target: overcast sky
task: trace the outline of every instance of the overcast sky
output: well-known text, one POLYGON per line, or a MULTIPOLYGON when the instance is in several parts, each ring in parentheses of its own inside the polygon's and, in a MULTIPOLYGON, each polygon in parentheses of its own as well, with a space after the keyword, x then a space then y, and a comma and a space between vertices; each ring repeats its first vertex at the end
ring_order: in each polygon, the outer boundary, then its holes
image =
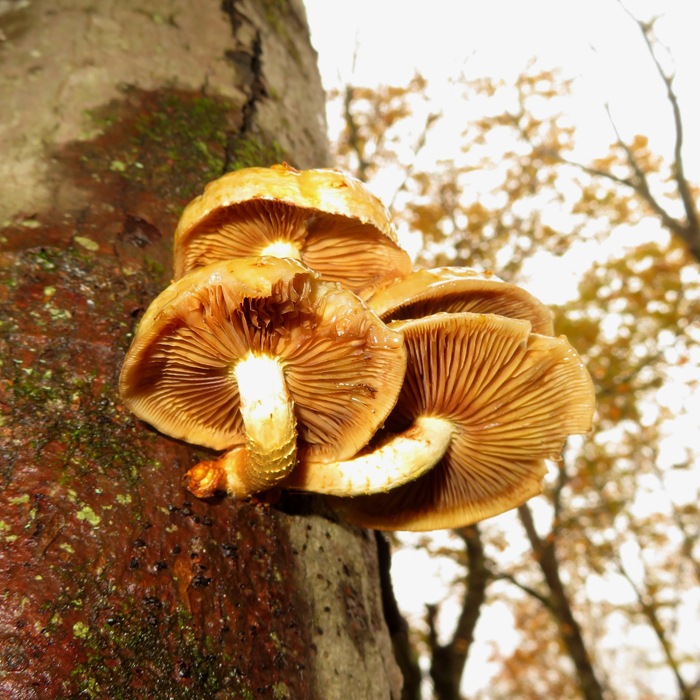
MULTIPOLYGON (((583 128, 582 137, 595 141, 597 134, 610 140, 603 105, 609 101, 618 124, 626 133, 647 133, 663 148, 667 147, 672 132, 667 101, 637 28, 616 0, 588 0, 584 3, 573 0, 479 0, 431 0, 427 3, 408 0, 355 0, 351 3, 305 0, 324 85, 329 88, 351 82, 362 85, 407 83, 417 69, 430 81, 438 98, 446 81, 464 70, 469 78, 484 76, 511 78, 523 71, 532 57, 537 56, 544 67, 561 67, 565 75, 578 78, 576 115, 583 128)), ((664 16, 657 24, 658 35, 670 46, 677 73, 675 89, 681 98, 687 125, 700 123, 700 99, 697 87, 697 68, 700 64, 700 43, 696 38, 700 20, 700 3, 696 0, 628 0, 626 7, 644 20, 663 10, 664 16)), ((687 153, 700 153, 700 129, 687 129, 687 153)), ((441 104, 441 108, 459 109, 459 105, 441 104)), ((700 172, 699 157, 691 172, 700 172)))

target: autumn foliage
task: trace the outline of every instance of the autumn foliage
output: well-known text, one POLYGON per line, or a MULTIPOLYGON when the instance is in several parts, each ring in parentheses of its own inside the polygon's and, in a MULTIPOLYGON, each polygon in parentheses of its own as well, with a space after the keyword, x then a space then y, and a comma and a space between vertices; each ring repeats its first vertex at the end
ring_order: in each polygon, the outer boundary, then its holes
MULTIPOLYGON (((413 643, 429 661, 434 698, 459 698, 463 669, 476 698, 692 698, 700 686, 700 647, 691 625, 698 616, 700 574, 697 399, 700 365, 700 235, 697 206, 698 188, 685 177, 682 118, 671 75, 660 66, 652 24, 638 23, 640 36, 667 91, 673 147, 666 155, 655 152, 645 134, 623 139, 611 118, 613 140, 608 151, 588 162, 578 160, 576 127, 566 110, 571 84, 558 73, 532 63, 513 84, 462 77, 455 83, 474 111, 450 156, 431 159, 448 121, 430 107, 428 83, 418 75, 409 85, 373 89, 349 86, 330 102, 341 123, 336 145, 337 161, 371 183, 387 172, 393 189, 393 214, 405 231, 420 235, 419 265, 453 264, 492 269, 509 281, 528 282, 577 256, 578 292, 555 307, 557 332, 565 333, 584 357, 596 385, 598 407, 594 434, 570 444, 559 464, 552 464, 545 497, 503 516, 440 540, 403 537, 402 546, 432 547, 436 557, 450 557, 461 569, 449 595, 460 602, 462 614, 438 626, 439 610, 431 605, 423 619, 413 619, 413 643), (510 629, 495 632, 477 626, 479 618, 492 620, 491 608, 505 603, 513 619, 510 629), (494 667, 487 674, 469 659, 474 644, 489 644, 494 667)), ((404 697, 420 698, 420 690, 408 687, 404 697)))

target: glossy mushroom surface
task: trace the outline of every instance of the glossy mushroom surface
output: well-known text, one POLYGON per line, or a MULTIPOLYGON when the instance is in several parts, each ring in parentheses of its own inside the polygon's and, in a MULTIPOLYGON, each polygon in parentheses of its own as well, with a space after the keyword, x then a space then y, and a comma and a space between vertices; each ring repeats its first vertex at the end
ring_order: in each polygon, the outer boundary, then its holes
POLYGON ((286 426, 289 405, 295 428, 308 453, 322 459, 342 459, 352 456, 367 443, 395 404, 404 376, 406 357, 401 333, 388 329, 360 299, 337 284, 326 282, 298 261, 266 257, 231 260, 200 268, 171 285, 152 303, 141 321, 120 375, 120 393, 130 410, 164 434, 221 451, 245 444, 248 453, 230 462, 242 471, 239 492, 252 492, 270 487, 295 465, 296 439, 290 454, 284 439, 277 446, 270 436, 270 424, 286 426), (261 468, 274 470, 273 478, 246 473, 251 459, 261 468), (285 465, 282 473, 274 463, 278 450, 285 465), (250 442, 251 425, 256 437, 250 442))
POLYGON ((490 313, 530 321, 533 332, 548 335, 553 335, 553 314, 548 307, 531 294, 519 286, 505 282, 489 271, 480 271, 466 267, 442 267, 429 269, 415 270, 403 278, 376 290, 368 300, 369 304, 385 322, 418 318, 440 312, 457 312, 490 313))
POLYGON ((283 164, 265 168, 248 168, 229 173, 207 185, 204 191, 185 208, 175 234, 174 255, 175 279, 198 267, 217 261, 244 256, 269 255, 298 259, 330 281, 334 281, 355 292, 370 291, 380 285, 403 276, 411 270, 410 257, 398 244, 395 230, 385 207, 361 182, 336 170, 322 169, 300 171, 283 164))
POLYGON ((589 431, 594 407, 593 384, 578 355, 563 336, 558 338, 531 333, 531 323, 490 314, 442 314, 389 324, 403 334, 408 354, 407 375, 396 406, 387 421, 387 430, 396 436, 411 428, 422 415, 439 418, 450 423, 454 434, 443 456, 423 475, 383 494, 333 499, 336 506, 348 520, 365 527, 390 530, 426 530, 460 527, 516 507, 541 491, 541 481, 546 472, 545 459, 558 459, 567 435, 589 431))

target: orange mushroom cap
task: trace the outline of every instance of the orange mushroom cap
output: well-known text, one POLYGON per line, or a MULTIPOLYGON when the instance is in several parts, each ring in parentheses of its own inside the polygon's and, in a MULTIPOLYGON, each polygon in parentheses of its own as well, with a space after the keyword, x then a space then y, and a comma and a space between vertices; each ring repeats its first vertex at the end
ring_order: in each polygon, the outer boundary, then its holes
POLYGON ((367 302, 385 322, 426 316, 439 312, 460 312, 491 313, 513 318, 526 320, 531 323, 533 332, 548 335, 553 335, 553 315, 550 309, 531 294, 517 285, 505 282, 489 271, 480 271, 466 267, 441 267, 439 268, 415 270, 402 279, 386 285, 374 292, 367 302))
POLYGON ((460 527, 516 507, 541 491, 541 481, 546 472, 544 459, 558 459, 567 435, 589 431, 595 402, 592 381, 579 356, 563 336, 557 338, 531 333, 531 323, 491 314, 439 313, 425 318, 389 323, 390 328, 402 332, 408 353, 407 374, 396 406, 387 420, 387 430, 393 434, 407 430, 421 416, 440 417, 451 421, 454 436, 442 459, 431 469, 413 481, 382 494, 334 499, 335 504, 348 520, 365 527, 392 530, 425 530, 460 527))
POLYGON ((402 277, 411 270, 410 256, 397 244, 397 236, 388 212, 379 199, 370 193, 360 181, 336 170, 322 169, 299 171, 285 164, 264 168, 246 168, 229 173, 207 185, 202 195, 195 198, 184 210, 175 233, 174 256, 175 279, 198 267, 220 260, 254 255, 274 255, 299 259, 329 281, 335 281, 355 292, 372 289, 390 280, 402 277))
POLYGON ((311 454, 330 459, 350 457, 366 444, 393 407, 403 380, 406 359, 401 333, 389 329, 359 298, 336 283, 327 282, 297 260, 265 257, 224 261, 198 269, 169 286, 153 301, 140 323, 120 374, 120 392, 125 403, 135 414, 169 436, 219 450, 229 449, 244 442, 244 428, 239 407, 240 398, 234 370, 241 357, 260 353, 277 359, 282 367, 286 388, 292 398, 299 436, 311 454))

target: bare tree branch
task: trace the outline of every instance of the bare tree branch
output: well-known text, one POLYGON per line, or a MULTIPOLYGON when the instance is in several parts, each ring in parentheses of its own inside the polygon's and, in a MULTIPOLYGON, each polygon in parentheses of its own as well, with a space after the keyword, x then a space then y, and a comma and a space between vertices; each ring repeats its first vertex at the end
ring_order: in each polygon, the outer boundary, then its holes
POLYGON ((643 591, 635 582, 620 558, 616 557, 615 562, 619 572, 626 580, 632 589, 637 599, 640 611, 649 624, 657 638, 662 649, 668 665, 673 673, 678 687, 680 700, 693 700, 691 690, 686 684, 680 672, 680 667, 675 655, 671 642, 657 613, 658 605, 650 593, 647 581, 647 572, 642 562, 645 591, 643 591))
POLYGON ((546 148, 545 154, 563 163, 577 168, 594 177, 600 177, 616 184, 631 188, 654 212, 664 227, 683 241, 695 259, 700 263, 700 219, 690 184, 685 174, 683 157, 684 127, 678 97, 673 87, 674 76, 665 71, 657 53, 658 40, 653 37, 653 28, 656 18, 649 22, 643 22, 637 18, 618 0, 619 4, 635 23, 639 29, 655 68, 663 83, 672 112, 675 137, 672 169, 674 184, 683 207, 684 217, 680 219, 673 216, 665 209, 651 191, 648 175, 640 165, 631 149, 624 141, 611 114, 609 104, 604 105, 616 137, 616 145, 622 149, 632 173, 632 177, 620 177, 609 171, 589 166, 565 158, 559 153, 546 148))
POLYGON ((352 107, 354 103, 354 87, 346 84, 343 102, 343 113, 348 135, 347 138, 349 147, 357 158, 358 163, 356 175, 360 180, 367 181, 367 172, 371 164, 365 157, 364 144, 360 134, 360 129, 352 111, 352 107))
POLYGON ((431 650, 431 673, 436 697, 440 700, 459 700, 460 694, 459 689, 464 668, 469 652, 474 641, 474 632, 486 595, 487 584, 493 578, 488 567, 480 531, 477 524, 455 530, 456 535, 464 542, 466 551, 468 572, 465 581, 465 588, 461 603, 461 611, 452 638, 448 644, 442 645, 438 643, 436 627, 437 606, 427 606, 426 620, 429 628, 429 642, 431 650))
POLYGON ((532 587, 525 584, 517 580, 514 575, 507 572, 501 572, 494 575, 494 580, 504 580, 508 581, 525 593, 540 602, 550 613, 555 614, 555 609, 551 601, 548 596, 532 587))
POLYGON ((408 184, 411 180, 415 171, 416 156, 422 151, 425 146, 429 132, 432 127, 442 116, 442 112, 432 112, 427 115, 413 150, 414 157, 404 170, 404 177, 394 193, 388 207, 391 211, 394 208, 397 196, 402 192, 405 191, 408 184))
POLYGON ((390 573, 391 563, 391 547, 388 539, 381 532, 375 531, 378 555, 379 575, 384 615, 390 635, 395 656, 403 677, 403 684, 401 694, 401 700, 421 700, 421 671, 418 663, 416 650, 412 646, 408 625, 399 608, 395 597, 390 573))
POLYGON ((537 532, 532 514, 527 504, 518 507, 518 513, 533 551, 534 556, 541 570, 550 593, 549 597, 562 640, 576 669, 578 685, 585 700, 604 700, 604 691, 594 671, 582 633, 580 626, 574 615, 570 601, 561 579, 555 545, 555 538, 551 537, 542 540, 537 532))
POLYGON ((682 151, 684 136, 683 122, 680 107, 677 96, 673 88, 674 75, 668 75, 663 68, 656 52, 656 44, 651 35, 656 18, 650 22, 645 23, 634 17, 621 1, 620 4, 624 10, 637 24, 652 60, 661 79, 665 85, 667 97, 672 110, 675 131, 674 160, 673 168, 675 181, 680 198, 683 204, 686 220, 683 233, 676 231, 688 244, 692 250, 700 250, 700 223, 698 219, 698 214, 692 192, 685 174, 682 151))
POLYGON ((562 494, 569 481, 566 463, 562 457, 562 461, 558 464, 557 479, 556 483, 552 492, 552 504, 554 512, 551 528, 551 532, 552 536, 556 536, 560 530, 562 505, 562 494))

